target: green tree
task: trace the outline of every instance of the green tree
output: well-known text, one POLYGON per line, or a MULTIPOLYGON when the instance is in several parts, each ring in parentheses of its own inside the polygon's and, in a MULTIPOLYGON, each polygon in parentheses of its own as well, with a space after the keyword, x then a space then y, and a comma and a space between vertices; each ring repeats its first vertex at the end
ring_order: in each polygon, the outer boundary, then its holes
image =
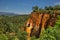
POLYGON ((46 6, 45 9, 48 10, 53 10, 53 7, 51 6, 46 6))
POLYGON ((39 10, 38 6, 33 6, 35 7, 32 7, 33 12, 37 12, 39 10))
POLYGON ((56 5, 52 8, 54 8, 54 10, 60 10, 60 5, 56 5))

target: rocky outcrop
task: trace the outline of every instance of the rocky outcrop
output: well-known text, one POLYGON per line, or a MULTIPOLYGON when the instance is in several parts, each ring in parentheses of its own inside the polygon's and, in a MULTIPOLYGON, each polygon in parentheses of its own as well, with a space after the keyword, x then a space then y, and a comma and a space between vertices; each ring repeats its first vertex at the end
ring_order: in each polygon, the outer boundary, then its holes
POLYGON ((32 12, 30 15, 30 17, 26 23, 25 28, 26 33, 27 31, 28 37, 27 35, 28 39, 26 40, 29 40, 29 37, 32 36, 36 36, 38 38, 42 30, 46 29, 48 26, 49 25, 53 27, 57 19, 57 17, 56 13, 51 14, 53 15, 49 14, 49 12, 42 13, 40 12, 32 12))

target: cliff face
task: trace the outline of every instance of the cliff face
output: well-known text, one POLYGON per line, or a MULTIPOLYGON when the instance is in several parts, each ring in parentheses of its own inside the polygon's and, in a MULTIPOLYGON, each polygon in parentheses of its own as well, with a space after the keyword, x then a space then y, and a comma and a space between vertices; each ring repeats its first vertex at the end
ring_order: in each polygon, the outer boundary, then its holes
POLYGON ((57 19, 57 17, 56 13, 51 14, 53 15, 49 14, 49 12, 44 13, 38 12, 32 12, 30 16, 30 17, 26 23, 25 27, 26 25, 26 32, 28 33, 28 37, 33 36, 39 37, 40 34, 42 30, 46 29, 48 26, 49 25, 53 27, 57 19))

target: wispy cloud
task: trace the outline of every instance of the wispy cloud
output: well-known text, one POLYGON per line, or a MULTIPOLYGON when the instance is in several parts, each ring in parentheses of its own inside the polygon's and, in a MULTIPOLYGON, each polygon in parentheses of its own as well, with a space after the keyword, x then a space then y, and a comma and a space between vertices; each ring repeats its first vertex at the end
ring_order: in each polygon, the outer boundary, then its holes
POLYGON ((55 5, 60 5, 60 2, 56 2, 55 5))

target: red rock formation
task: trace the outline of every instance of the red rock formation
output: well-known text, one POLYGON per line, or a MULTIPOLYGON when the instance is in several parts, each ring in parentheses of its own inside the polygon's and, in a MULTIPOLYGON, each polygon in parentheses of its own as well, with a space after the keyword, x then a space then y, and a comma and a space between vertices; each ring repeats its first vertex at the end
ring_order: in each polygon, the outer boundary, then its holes
POLYGON ((52 15, 47 12, 46 13, 36 12, 32 12, 29 19, 28 20, 26 24, 26 31, 28 35, 27 36, 27 40, 31 39, 30 38, 30 36, 34 36, 39 37, 41 31, 47 28, 49 26, 47 25, 54 26, 56 19, 57 15, 55 13, 53 14, 52 15))
POLYGON ((50 18, 49 23, 49 25, 53 27, 54 26, 57 19, 57 14, 55 13, 53 13, 50 18))

